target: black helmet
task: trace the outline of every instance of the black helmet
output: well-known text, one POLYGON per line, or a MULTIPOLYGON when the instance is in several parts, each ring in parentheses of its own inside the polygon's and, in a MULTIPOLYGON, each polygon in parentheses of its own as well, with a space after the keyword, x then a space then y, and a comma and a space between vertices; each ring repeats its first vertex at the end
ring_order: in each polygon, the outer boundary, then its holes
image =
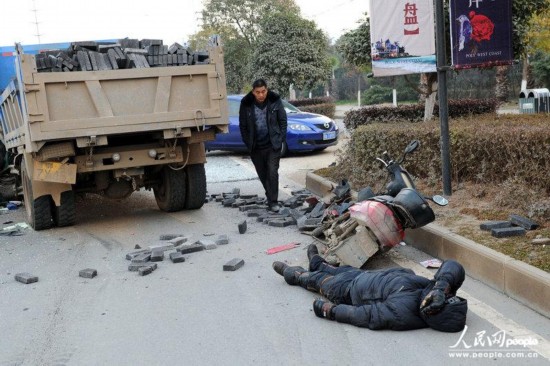
POLYGON ((435 216, 433 211, 426 201, 416 190, 409 188, 404 188, 397 194, 393 200, 392 205, 397 213, 404 221, 403 227, 415 229, 427 225, 435 220, 435 216))
POLYGON ((454 296, 446 299, 444 307, 438 312, 434 314, 426 314, 419 312, 422 318, 430 328, 444 332, 458 332, 463 330, 466 323, 467 307, 467 300, 458 296, 454 296))

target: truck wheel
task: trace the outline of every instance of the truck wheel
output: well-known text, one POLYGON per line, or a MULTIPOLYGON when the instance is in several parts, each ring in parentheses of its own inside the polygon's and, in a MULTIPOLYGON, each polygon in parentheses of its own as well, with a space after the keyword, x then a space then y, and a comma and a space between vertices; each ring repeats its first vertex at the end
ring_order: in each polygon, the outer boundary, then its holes
POLYGON ((21 161, 21 176, 23 187, 24 200, 28 224, 35 230, 43 230, 52 227, 52 204, 51 197, 48 195, 42 196, 34 199, 32 192, 32 183, 26 171, 25 161, 21 161))
POLYGON ((165 166, 160 174, 161 178, 161 182, 159 186, 153 189, 158 206, 162 211, 171 212, 179 211, 185 208, 186 198, 186 174, 184 169, 178 170, 174 170, 167 166, 165 166))
POLYGON ((204 164, 196 164, 190 165, 186 168, 187 173, 186 198, 185 209, 197 209, 201 208, 204 204, 206 196, 206 176, 205 171, 204 164))
POLYGON ((54 222, 58 227, 62 227, 74 225, 76 218, 76 213, 75 196, 73 190, 67 191, 61 193, 61 206, 55 206, 53 210, 53 218, 54 222))

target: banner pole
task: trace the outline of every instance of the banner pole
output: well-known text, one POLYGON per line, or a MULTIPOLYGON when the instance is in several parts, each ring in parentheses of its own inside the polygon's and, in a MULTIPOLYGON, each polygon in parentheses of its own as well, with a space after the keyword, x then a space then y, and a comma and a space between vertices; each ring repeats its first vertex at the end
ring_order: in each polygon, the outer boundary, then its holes
POLYGON ((438 86, 438 100, 441 132, 440 133, 442 168, 443 194, 447 196, 452 196, 451 178, 450 145, 448 115, 447 77, 446 53, 445 30, 445 22, 443 0, 435 0, 435 5, 436 15, 435 19, 436 27, 436 52, 437 64, 438 86))

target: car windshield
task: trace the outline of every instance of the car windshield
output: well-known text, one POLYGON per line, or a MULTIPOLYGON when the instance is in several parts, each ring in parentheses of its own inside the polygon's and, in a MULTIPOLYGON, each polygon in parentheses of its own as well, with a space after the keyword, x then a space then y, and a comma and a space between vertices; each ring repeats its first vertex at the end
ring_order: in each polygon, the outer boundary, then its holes
POLYGON ((291 104, 284 100, 282 102, 286 112, 289 113, 300 113, 301 111, 297 108, 291 104))
MULTIPOLYGON (((240 104, 240 100, 228 99, 229 105, 229 116, 234 117, 238 117, 239 115, 240 104)), ((300 113, 301 111, 297 108, 291 104, 284 100, 282 102, 285 109, 286 113, 300 113)))

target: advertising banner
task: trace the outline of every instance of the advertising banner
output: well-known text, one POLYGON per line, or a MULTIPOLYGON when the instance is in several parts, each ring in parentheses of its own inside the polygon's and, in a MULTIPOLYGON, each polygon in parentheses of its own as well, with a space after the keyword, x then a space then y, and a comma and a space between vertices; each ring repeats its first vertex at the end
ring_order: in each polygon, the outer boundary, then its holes
POLYGON ((435 72, 436 67, 433 0, 370 0, 371 15, 370 20, 372 66, 374 77, 399 75, 416 73, 435 72))
POLYGON ((452 63, 454 68, 459 69, 478 67, 486 67, 507 64, 511 64, 513 60, 512 39, 512 0, 450 0, 450 23, 451 31, 452 63))

